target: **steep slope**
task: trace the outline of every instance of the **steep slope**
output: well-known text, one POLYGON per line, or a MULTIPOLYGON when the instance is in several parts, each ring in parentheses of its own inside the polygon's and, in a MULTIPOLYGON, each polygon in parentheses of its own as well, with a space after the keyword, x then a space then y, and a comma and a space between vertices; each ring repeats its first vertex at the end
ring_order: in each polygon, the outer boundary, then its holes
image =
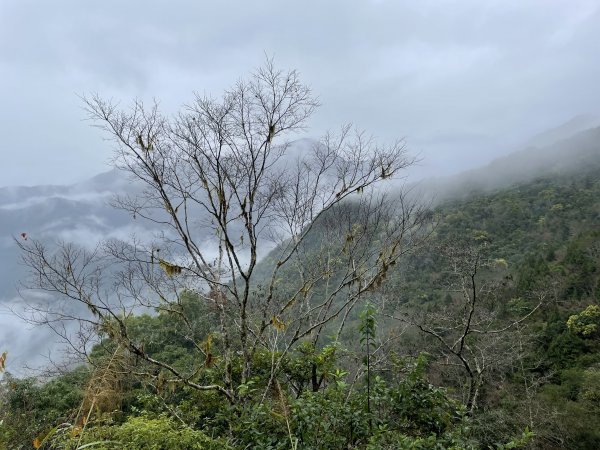
POLYGON ((554 128, 552 128, 532 137, 527 144, 526 147, 544 147, 549 146, 555 143, 569 138, 581 132, 600 126, 600 117, 590 114, 581 114, 572 118, 568 121, 554 128))
MULTIPOLYGON (((492 261, 500 261, 506 274, 505 287, 494 292, 500 299, 500 313, 511 308, 531 308, 540 297, 545 301, 544 307, 513 331, 502 336, 506 341, 516 343, 524 354, 521 366, 506 367, 494 374, 488 374, 481 402, 483 409, 479 425, 489 445, 505 433, 514 433, 528 426, 537 434, 534 448, 544 449, 565 448, 598 448, 600 441, 592 392, 596 392, 600 363, 600 339, 597 331, 600 326, 598 319, 586 318, 593 331, 587 335, 573 330, 567 324, 590 306, 597 308, 600 303, 600 168, 597 164, 597 155, 589 154, 589 166, 576 171, 564 170, 560 166, 553 172, 529 182, 490 192, 473 194, 466 199, 445 202, 435 209, 439 223, 428 249, 406 262, 391 278, 388 288, 408 311, 447 310, 449 290, 443 281, 444 272, 436 253, 446 242, 485 245, 484 256, 492 261), (526 345, 521 342, 521 331, 525 335, 526 345)), ((502 354, 492 354, 491 359, 502 359, 502 354)), ((444 374, 445 369, 441 360, 439 371, 444 374)))
POLYGON ((600 168, 600 127, 582 131, 549 145, 539 146, 531 146, 498 159, 481 168, 469 171, 450 177, 426 181, 420 184, 419 190, 433 196, 437 202, 455 198, 466 198, 475 193, 482 192, 487 192, 517 184, 525 183, 540 177, 566 175, 591 172, 600 168))

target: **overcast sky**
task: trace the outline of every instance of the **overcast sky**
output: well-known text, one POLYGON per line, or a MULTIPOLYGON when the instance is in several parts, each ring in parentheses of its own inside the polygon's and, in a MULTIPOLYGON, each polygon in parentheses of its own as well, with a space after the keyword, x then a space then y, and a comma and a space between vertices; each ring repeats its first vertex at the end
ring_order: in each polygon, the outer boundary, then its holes
POLYGON ((530 136, 582 113, 600 112, 600 0, 477 0, 283 1, 216 1, 58 0, 52 1, 0 0, 0 185, 64 184, 79 181, 108 169, 110 146, 86 120, 78 94, 94 93, 126 102, 135 97, 157 97, 168 112, 189 101, 194 91, 217 94, 262 62, 266 53, 275 57, 277 66, 298 69, 323 104, 313 118, 308 136, 315 136, 350 121, 385 141, 404 136, 411 150, 425 158, 420 169, 424 174, 449 172, 488 161, 530 136))

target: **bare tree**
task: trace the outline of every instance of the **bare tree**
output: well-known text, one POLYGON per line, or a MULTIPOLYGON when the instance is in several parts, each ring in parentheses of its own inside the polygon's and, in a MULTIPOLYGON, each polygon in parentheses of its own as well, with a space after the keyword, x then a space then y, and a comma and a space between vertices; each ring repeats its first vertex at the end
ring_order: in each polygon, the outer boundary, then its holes
MULTIPOLYGON (((144 187, 142 194, 116 198, 115 206, 129 212, 135 220, 148 220, 163 230, 154 242, 107 242, 91 252, 63 243, 55 251, 36 241, 19 242, 25 262, 32 271, 30 287, 44 290, 86 307, 90 314, 70 313, 68 308, 39 310, 38 321, 56 325, 74 319, 89 332, 109 336, 132 355, 169 373, 170 381, 201 390, 217 390, 235 402, 236 384, 243 383, 253 374, 253 357, 258 350, 278 348, 280 358, 299 341, 310 338, 316 343, 324 327, 337 323, 340 331, 354 305, 382 282, 391 264, 421 241, 425 212, 401 196, 389 199, 374 187, 383 180, 394 178, 413 163, 401 141, 382 146, 366 135, 347 126, 338 133, 301 148, 288 139, 296 137, 318 105, 309 88, 300 82, 296 71, 279 71, 270 60, 247 80, 240 81, 219 100, 199 95, 175 117, 162 116, 156 103, 148 107, 136 100, 130 109, 119 109, 115 104, 95 96, 84 100, 91 119, 115 142, 114 165, 144 187), (145 307, 171 314, 181 320, 181 332, 206 359, 205 335, 199 335, 182 305, 182 292, 191 292, 216 311, 219 323, 217 334, 226 374, 222 383, 202 385, 194 381, 203 360, 185 372, 153 356, 130 332, 127 318, 145 307), (261 249, 275 248, 265 264, 270 274, 256 272, 261 249), (234 359, 242 358, 241 376, 233 374, 234 359)), ((273 360, 273 374, 278 370, 280 360, 273 360)))
POLYGON ((463 400, 470 414, 475 411, 485 378, 492 370, 508 366, 523 356, 522 340, 510 338, 510 331, 519 331, 519 327, 545 303, 546 294, 535 293, 526 305, 513 305, 517 311, 512 311, 505 294, 508 282, 504 268, 505 261, 486 258, 485 244, 472 245, 454 243, 440 245, 436 250, 446 266, 441 271, 441 278, 444 292, 448 293, 449 303, 441 307, 437 303, 434 310, 409 308, 403 308, 392 317, 414 326, 424 334, 432 338, 438 363, 446 367, 455 367, 466 379, 466 388, 463 400))

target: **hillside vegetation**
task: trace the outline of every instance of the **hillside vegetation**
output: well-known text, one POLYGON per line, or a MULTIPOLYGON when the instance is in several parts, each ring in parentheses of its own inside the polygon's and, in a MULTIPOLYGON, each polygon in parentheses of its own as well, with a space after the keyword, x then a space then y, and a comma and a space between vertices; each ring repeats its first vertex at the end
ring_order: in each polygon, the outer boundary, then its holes
MULTIPOLYGON (((106 334, 93 351, 90 363, 43 382, 35 378, 17 379, 6 373, 2 381, 0 446, 7 449, 46 448, 264 449, 421 448, 600 448, 600 309, 600 170, 592 165, 578 173, 541 177, 535 181, 443 204, 432 211, 436 224, 426 245, 395 265, 381 289, 369 295, 370 304, 352 314, 345 332, 337 339, 315 343, 307 340, 284 358, 278 373, 271 372, 269 350, 256 353, 256 367, 265 367, 238 387, 240 402, 232 403, 215 391, 196 391, 169 380, 168 374, 137 361, 106 334), (444 347, 444 341, 464 325, 465 298, 456 287, 457 261, 468 270, 475 254, 480 262, 472 280, 481 294, 474 306, 473 333, 465 333, 466 350, 463 356, 481 372, 479 379, 470 380, 455 353, 444 347), (478 392, 474 403, 468 404, 470 385, 476 381, 478 392)), ((138 339, 153 343, 147 352, 183 369, 197 356, 168 311, 128 318, 138 339)), ((202 336, 205 360, 193 381, 205 384, 221 381, 226 369, 220 355, 220 339, 214 308, 190 293, 183 295, 182 307, 194 318, 195 332, 202 336)), ((239 376, 239 362, 234 361, 233 376, 239 376)), ((280 283, 295 285, 292 277, 280 283)))
POLYGON ((78 187, 50 189, 55 195, 34 197, 23 207, 13 196, 37 190, 4 190, 2 210, 15 228, 31 216, 38 231, 22 230, 12 242, 30 275, 24 282, 27 319, 60 337, 71 359, 59 359, 45 376, 23 378, 11 375, 11 348, 0 356, 0 449, 307 449, 421 449, 600 448, 599 406, 600 368, 600 156, 597 129, 587 130, 551 146, 525 150, 446 185, 441 203, 431 210, 405 191, 383 196, 383 185, 402 176, 415 162, 401 140, 385 144, 348 125, 317 140, 294 141, 320 103, 295 70, 282 71, 269 60, 218 97, 199 94, 176 115, 162 113, 159 105, 134 101, 128 109, 97 96, 82 99, 89 117, 114 144, 113 166, 127 176, 128 188, 111 202, 122 214, 95 216, 93 204, 109 192, 96 188, 118 177, 113 172, 78 187), (142 233, 124 238, 130 216, 142 233), (61 228, 67 239, 44 239, 61 228), (58 210, 64 211, 58 222, 45 223, 58 210), (93 229, 108 236, 98 244, 93 229))

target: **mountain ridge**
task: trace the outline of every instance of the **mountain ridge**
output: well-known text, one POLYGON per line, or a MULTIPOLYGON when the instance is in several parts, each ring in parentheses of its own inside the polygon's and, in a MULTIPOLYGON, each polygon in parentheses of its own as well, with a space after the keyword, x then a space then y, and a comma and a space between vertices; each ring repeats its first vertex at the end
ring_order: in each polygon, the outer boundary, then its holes
POLYGON ((581 171, 588 171, 600 168, 600 126, 575 133, 556 142, 551 145, 540 147, 529 146, 496 159, 484 166, 451 176, 429 179, 417 184, 418 190, 434 198, 436 203, 447 200, 465 198, 477 192, 489 192, 515 184, 525 183, 541 176, 564 175, 572 174, 581 171))

